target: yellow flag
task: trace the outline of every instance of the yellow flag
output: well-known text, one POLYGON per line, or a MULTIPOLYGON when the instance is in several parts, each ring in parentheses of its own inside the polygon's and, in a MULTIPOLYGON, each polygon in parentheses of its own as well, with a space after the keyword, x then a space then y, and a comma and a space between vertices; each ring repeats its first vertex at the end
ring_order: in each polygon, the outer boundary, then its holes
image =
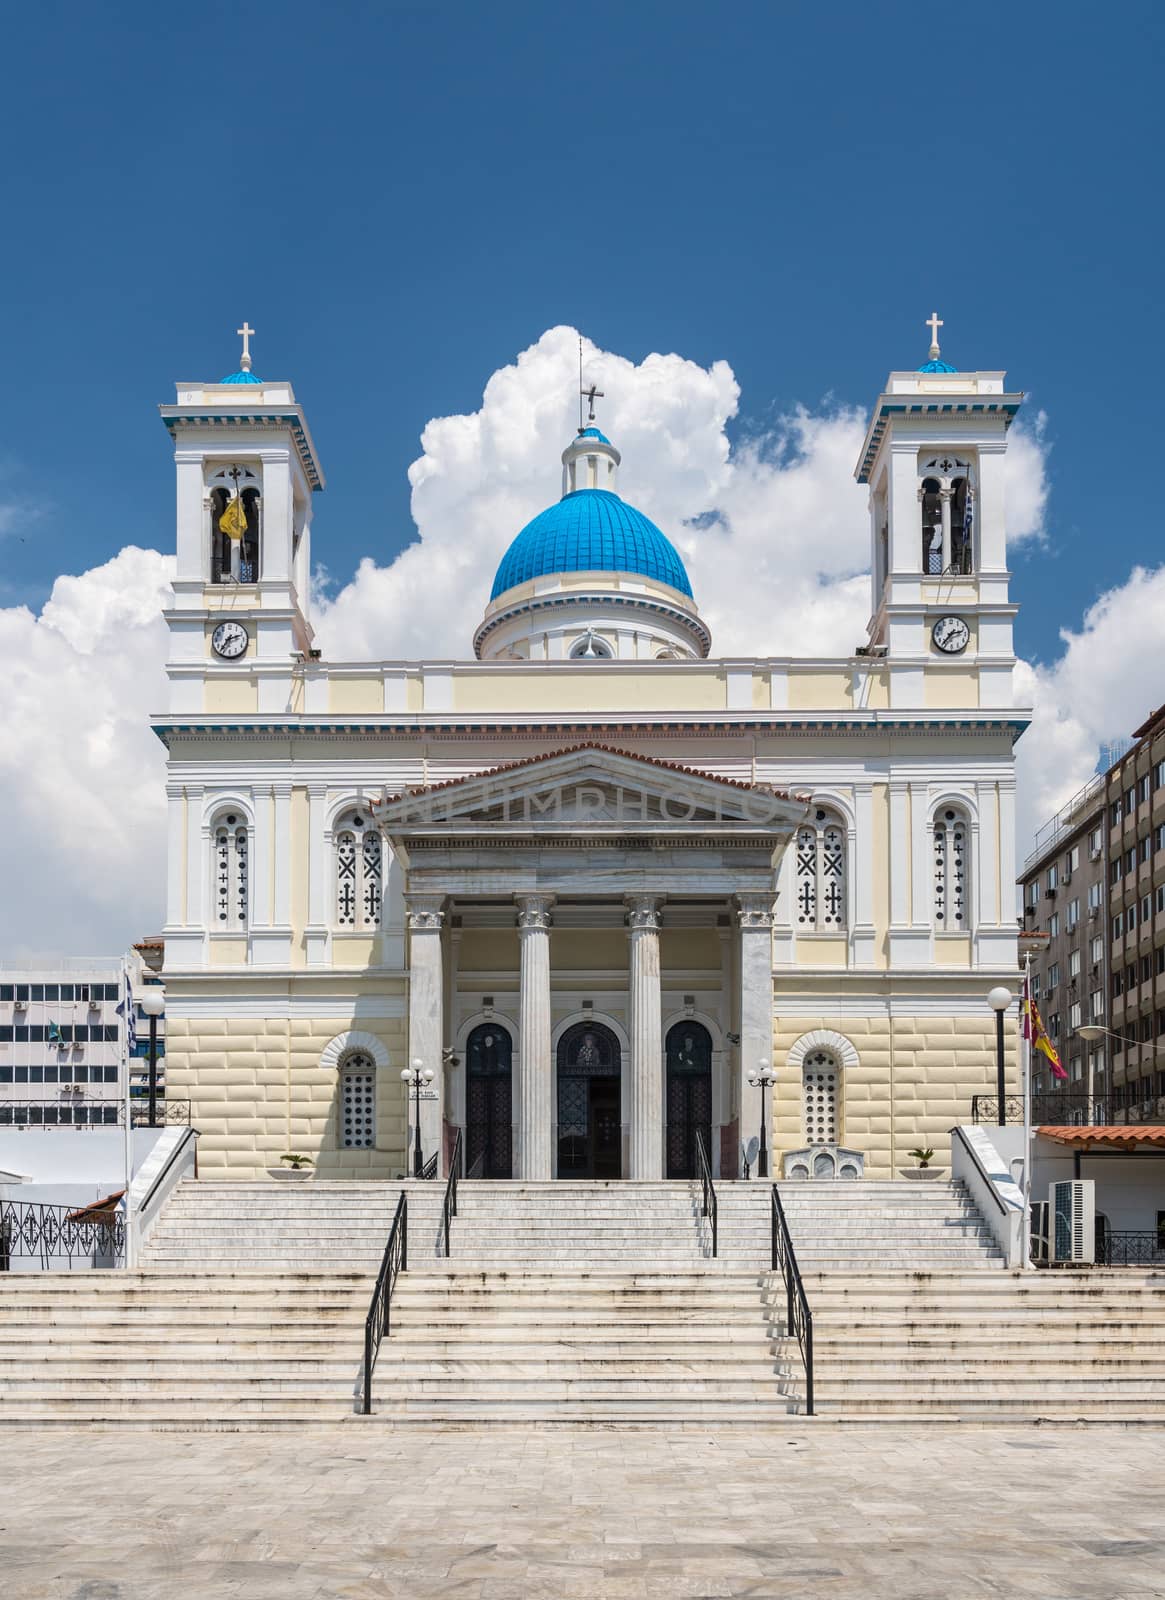
POLYGON ((220 530, 233 540, 241 539, 246 530, 247 522, 246 514, 240 498, 237 494, 230 502, 220 517, 219 524, 220 530))

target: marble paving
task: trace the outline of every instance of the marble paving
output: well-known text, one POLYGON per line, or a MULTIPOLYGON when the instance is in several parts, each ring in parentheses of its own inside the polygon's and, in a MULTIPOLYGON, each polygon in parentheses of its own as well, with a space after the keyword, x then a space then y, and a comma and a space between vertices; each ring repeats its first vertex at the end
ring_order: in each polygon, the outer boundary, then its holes
POLYGON ((827 1596, 832 1600, 966 1600, 982 1596, 1038 1600, 1131 1600, 1165 1595, 1165 1431, 795 1427, 763 1434, 512 1432, 392 1433, 357 1423, 326 1430, 241 1435, 8 1431, 0 1454, 0 1595, 6 1600, 417 1600, 612 1600, 827 1596))

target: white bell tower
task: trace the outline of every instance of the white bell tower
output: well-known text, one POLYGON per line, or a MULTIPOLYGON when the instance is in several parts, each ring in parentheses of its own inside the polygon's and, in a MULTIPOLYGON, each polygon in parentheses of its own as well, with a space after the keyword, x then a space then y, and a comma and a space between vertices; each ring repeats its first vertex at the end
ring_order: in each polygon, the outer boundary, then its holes
POLYGON ((960 372, 941 357, 938 334, 943 324, 935 312, 926 323, 932 338, 927 362, 916 371, 892 371, 875 407, 855 472, 858 482, 869 485, 872 553, 872 612, 867 653, 886 657, 891 707, 907 709, 960 703, 965 691, 974 690, 974 704, 999 708, 1012 705, 1013 621, 1017 609, 1009 600, 1004 482, 1008 430, 1023 400, 1022 393, 1007 391, 1003 371, 960 372))
POLYGON ((168 667, 171 712, 193 713, 216 709, 290 710, 295 673, 312 654, 309 596, 312 496, 324 488, 324 479, 303 410, 288 381, 264 381, 253 372, 249 343, 255 331, 244 321, 240 368, 217 383, 178 382, 176 401, 158 408, 174 443, 177 485, 177 560, 173 609, 167 613, 171 642, 168 667))

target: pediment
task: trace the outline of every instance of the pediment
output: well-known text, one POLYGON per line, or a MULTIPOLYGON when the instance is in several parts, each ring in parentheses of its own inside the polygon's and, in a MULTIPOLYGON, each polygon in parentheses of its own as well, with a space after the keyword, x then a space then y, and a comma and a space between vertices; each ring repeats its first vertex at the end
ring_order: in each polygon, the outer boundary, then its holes
POLYGON ((477 833, 485 837, 662 834, 670 836, 711 832, 773 837, 785 835, 805 817, 805 801, 765 786, 746 786, 681 766, 596 747, 585 747, 520 762, 442 785, 387 797, 375 808, 378 819, 388 835, 402 838, 441 835, 447 837, 477 833))

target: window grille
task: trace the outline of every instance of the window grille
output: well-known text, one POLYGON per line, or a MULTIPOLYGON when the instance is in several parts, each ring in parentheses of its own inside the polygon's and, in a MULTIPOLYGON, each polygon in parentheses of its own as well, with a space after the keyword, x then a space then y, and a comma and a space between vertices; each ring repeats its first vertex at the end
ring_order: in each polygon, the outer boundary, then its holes
POLYGON ((833 1057, 825 1051, 816 1051, 806 1057, 803 1070, 804 1116, 806 1141, 808 1145, 838 1143, 838 1066, 833 1057))
POLYGON ((934 887, 935 921, 937 931, 961 931, 968 926, 966 887, 968 866, 967 822, 965 816, 955 808, 945 808, 936 815, 933 830, 935 857, 934 887))
POLYGON ((248 878, 249 840, 245 819, 233 812, 219 817, 214 829, 214 872, 215 926, 218 931, 240 931, 246 929, 248 916, 248 878))
POLYGON ((825 809, 817 809, 813 820, 798 829, 796 849, 796 911, 798 928, 804 932, 835 932, 846 927, 846 832, 842 823, 825 809))
POLYGON ((361 1051, 349 1056, 341 1066, 340 1091, 341 1144, 343 1148, 372 1148, 375 1143, 375 1066, 370 1056, 361 1051))
POLYGON ((335 837, 335 922, 340 929, 375 928, 380 925, 382 904, 383 848, 379 831, 361 810, 348 813, 341 821, 335 837))

